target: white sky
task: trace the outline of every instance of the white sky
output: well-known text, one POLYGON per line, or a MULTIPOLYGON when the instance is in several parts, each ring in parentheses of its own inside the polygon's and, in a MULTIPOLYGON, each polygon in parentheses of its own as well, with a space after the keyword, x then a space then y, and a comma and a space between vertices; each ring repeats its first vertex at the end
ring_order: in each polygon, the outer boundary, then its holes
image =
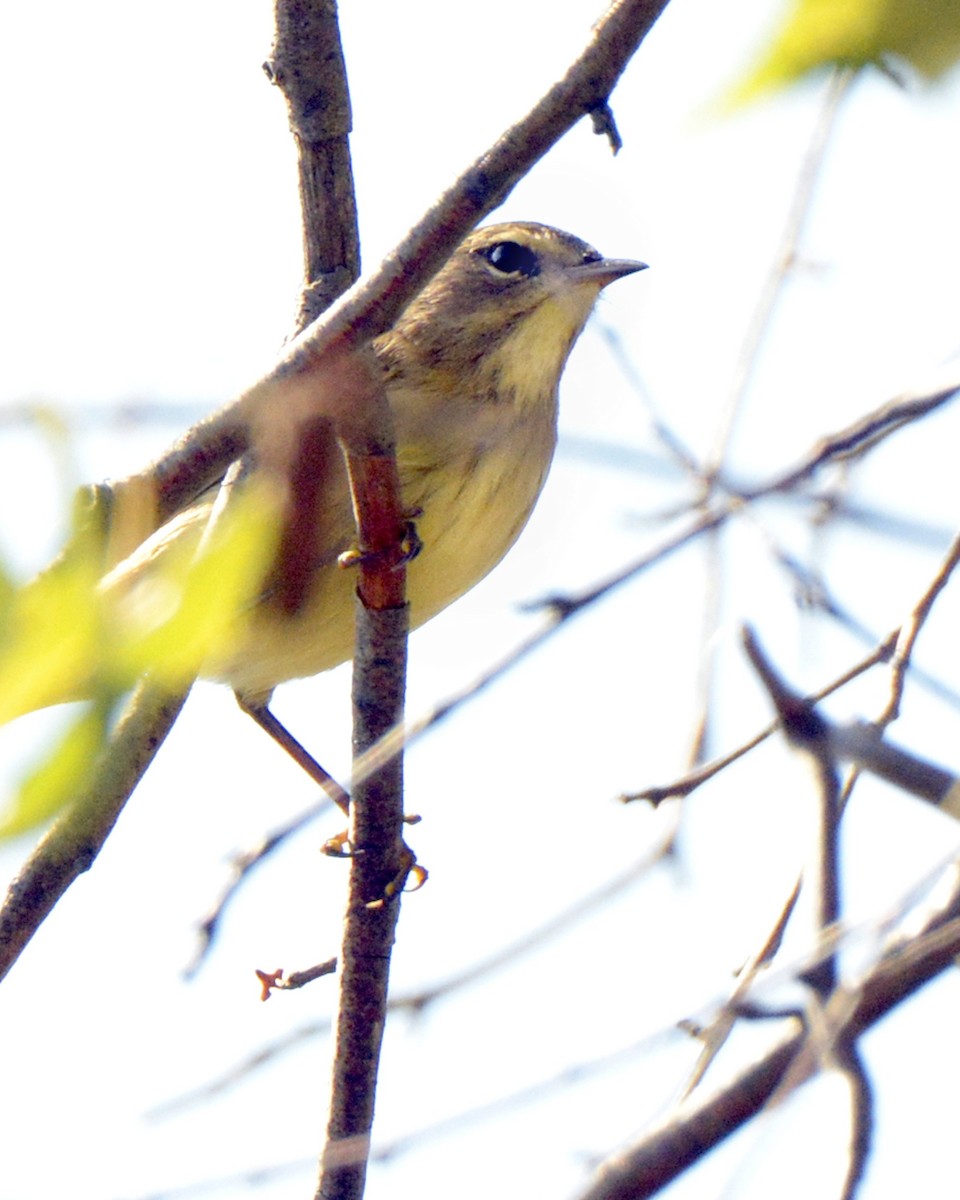
MULTIPOLYGON (((182 404, 183 422, 88 426, 74 447, 76 479, 124 474, 166 443, 189 421, 237 392, 268 365, 290 323, 301 268, 293 157, 281 105, 258 69, 271 43, 268 0, 174 0, 152 11, 108 0, 78 6, 57 1, 0 12, 3 198, 0 238, 0 402, 50 404, 81 429, 89 405, 182 404)), ((228 914, 221 943, 195 983, 181 983, 195 924, 222 884, 224 857, 311 800, 313 788, 239 715, 225 690, 201 686, 91 874, 73 888, 0 990, 0 1128, 5 1129, 0 1198, 132 1200, 199 1180, 315 1155, 323 1120, 327 1043, 309 1042, 224 1098, 161 1124, 144 1121, 147 1110, 218 1075, 259 1046, 330 1011, 326 984, 259 1004, 252 968, 293 970, 336 952, 342 868, 316 853, 329 828, 316 826, 252 879, 228 914)), ((670 819, 610 798, 680 773, 689 741, 705 577, 702 553, 681 555, 578 622, 408 757, 409 805, 425 817, 410 837, 432 879, 405 902, 393 976, 398 993, 447 976, 549 917, 644 855, 670 819)), ((744 63, 776 7, 766 0, 730 7, 675 0, 612 98, 625 147, 616 160, 583 122, 519 187, 498 216, 545 220, 653 269, 610 288, 600 318, 620 333, 663 414, 697 452, 708 448, 748 317, 775 247, 823 89, 814 87, 721 123, 707 106, 744 63)), ((810 840, 812 794, 805 773, 771 744, 686 806, 681 856, 561 941, 388 1033, 377 1130, 380 1143, 656 1033, 720 995, 764 933, 810 840)), ((960 342, 958 83, 908 94, 867 78, 848 102, 829 156, 797 272, 780 306, 732 452, 735 472, 759 479, 955 353, 960 342)), ((369 1, 341 13, 356 124, 353 146, 365 260, 376 263, 449 181, 566 68, 602 4, 487 2, 480 17, 432 0, 369 1)), ((539 510, 515 553, 487 582, 413 639, 409 700, 414 715, 470 678, 533 628, 517 605, 549 592, 586 586, 660 539, 660 525, 642 520, 687 496, 670 470, 624 470, 574 453, 575 438, 599 439, 664 459, 638 402, 594 329, 586 331, 564 380, 563 447, 539 510)), ((466 1199, 573 1195, 593 1159, 665 1109, 697 1051, 677 1034, 603 1075, 374 1167, 368 1195, 466 1199)), ((822 685, 866 649, 798 613, 764 546, 764 529, 806 555, 816 540, 788 510, 766 512, 729 536, 715 745, 726 749, 768 719, 766 705, 735 647, 738 621, 752 619, 780 666, 799 687, 822 685)), ((952 978, 920 997, 898 1027, 866 1040, 880 1095, 878 1148, 864 1197, 925 1193, 952 1164, 952 1116, 925 1101, 957 1076, 958 1046, 942 1034, 958 1000, 952 978)), ((811 1138, 843 1148, 842 1094, 828 1081, 807 1099, 806 1149, 764 1122, 670 1192, 675 1197, 831 1195, 834 1160, 809 1154, 811 1138)), ((959 839, 951 822, 875 785, 860 791, 847 824, 852 915, 880 914, 959 839)), ((944 544, 901 545, 854 529, 828 537, 820 554, 843 601, 880 635, 902 620, 932 574, 944 544)), ((956 414, 949 410, 876 455, 858 477, 858 498, 921 518, 949 536, 957 524, 956 414)), ((48 447, 30 428, 0 427, 0 547, 20 566, 40 564, 56 543, 63 493, 48 447)), ((347 768, 347 674, 343 670, 281 690, 276 709, 335 772, 347 768)), ((932 757, 955 762, 957 714, 912 689, 896 739, 932 757)), ((946 594, 920 647, 920 659, 954 683, 956 591, 946 594)), ((50 726, 44 714, 0 732, 0 758, 9 784, 50 726)), ((873 716, 886 688, 881 678, 842 694, 832 712, 873 716)), ((312 1166, 258 1189, 272 1200, 312 1195, 312 1166)), ((27 842, 0 854, 9 876, 28 849, 27 842)), ((246 1194, 233 1184, 204 1196, 246 1194)))

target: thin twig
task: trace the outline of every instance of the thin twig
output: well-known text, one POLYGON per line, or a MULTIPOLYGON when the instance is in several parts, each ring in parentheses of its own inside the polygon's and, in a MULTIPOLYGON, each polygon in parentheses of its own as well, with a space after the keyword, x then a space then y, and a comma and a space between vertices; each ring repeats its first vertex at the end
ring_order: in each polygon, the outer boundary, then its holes
MULTIPOLYGON (((600 334, 625 379, 642 404, 653 432, 674 461, 687 475, 699 480, 702 474, 702 467, 693 454, 658 412, 652 396, 640 375, 624 343, 624 339, 618 330, 601 319, 594 318, 593 328, 600 334)), ((609 461, 605 453, 604 462, 609 461)), ((611 449, 620 450, 619 446, 611 449)))
POLYGON ((854 72, 848 69, 835 71, 828 86, 811 142, 802 163, 798 180, 776 254, 762 289, 736 362, 735 372, 718 422, 713 448, 704 465, 703 474, 707 480, 719 474, 745 396, 758 360, 758 352, 769 327, 788 275, 795 264, 797 251, 808 216, 828 145, 843 101, 854 79, 854 72))
MULTIPOLYGON (((621 795, 619 800, 626 802, 645 800, 655 805, 671 798, 682 798, 688 795, 774 734, 781 727, 779 717, 728 754, 718 757, 697 770, 690 772, 670 783, 647 788, 640 791, 621 795)), ((893 652, 899 631, 894 631, 868 655, 821 689, 804 697, 806 703, 815 703, 843 688, 850 682, 875 666, 888 661, 893 652)))
POLYGON ((850 1117, 851 1135, 847 1171, 839 1200, 853 1200, 864 1174, 871 1147, 874 1127, 874 1091, 857 1042, 844 1033, 836 1046, 836 1062, 850 1088, 850 1117))
MULTIPOLYGON (((146 536, 223 475, 231 462, 245 454, 258 417, 275 422, 286 401, 311 392, 311 377, 328 351, 361 345, 389 328, 406 303, 430 280, 468 229, 500 204, 513 187, 565 132, 585 115, 605 103, 623 70, 665 6, 668 0, 617 0, 595 26, 587 47, 564 76, 527 115, 476 160, 366 282, 354 288, 320 320, 316 321, 288 345, 274 369, 229 405, 200 422, 143 471, 119 481, 108 492, 100 487, 105 508, 118 504, 125 489, 150 496, 145 509, 153 515, 140 534, 146 536)), ((129 715, 140 730, 144 745, 128 745, 129 762, 125 768, 117 764, 115 773, 139 779, 132 765, 157 750, 168 730, 158 718, 151 726, 144 713, 129 715)), ((24 943, 34 930, 22 930, 24 943)))
POLYGON ((352 115, 335 0, 294 1, 280 0, 275 4, 275 36, 270 56, 262 66, 267 76, 283 93, 297 152, 303 240, 304 281, 294 328, 299 333, 355 282, 360 272, 360 253, 355 194, 348 137, 352 127, 352 115))
POLYGON ((735 493, 741 500, 750 501, 779 493, 791 492, 801 483, 813 477, 822 467, 854 455, 860 455, 877 447, 884 439, 912 422, 927 416, 955 398, 960 390, 960 363, 952 361, 939 369, 929 384, 903 394, 877 408, 843 429, 822 439, 803 456, 799 463, 753 488, 738 488, 735 493))
POLYGON ((374 272, 358 284, 288 345, 273 369, 234 401, 193 428, 144 471, 115 485, 118 490, 145 476, 155 492, 157 524, 162 523, 223 474, 230 461, 245 452, 258 413, 275 415, 279 396, 298 381, 302 383, 326 352, 355 349, 389 329, 408 302, 427 284, 469 230, 502 203, 527 172, 578 120, 606 103, 624 69, 669 0, 615 0, 594 27, 586 47, 564 75, 525 116, 502 135, 489 150, 472 163, 374 272))
POLYGON ((717 635, 722 616, 722 598, 724 590, 724 565, 721 542, 722 533, 718 526, 709 533, 705 550, 705 572, 707 577, 703 598, 703 606, 700 627, 697 677, 695 685, 695 716, 691 741, 686 761, 693 767, 704 762, 710 741, 710 722, 712 714, 712 693, 717 657, 717 635))
POLYGON ((187 979, 194 977, 211 950, 226 908, 250 873, 285 843, 291 837, 317 818, 331 810, 333 802, 328 795, 322 798, 282 825, 267 833, 255 844, 231 856, 228 877, 216 899, 206 914, 197 924, 198 941, 193 957, 183 971, 187 979))
MULTIPOLYGON (((519 938, 458 972, 424 988, 392 997, 388 1005, 388 1011, 421 1013, 437 1002, 446 999, 481 979, 485 979, 536 949, 566 934, 573 927, 594 915, 612 900, 643 880, 654 866, 668 853, 674 839, 677 816, 674 812, 654 845, 637 861, 593 891, 579 897, 566 908, 519 938)), ((151 1116, 170 1116, 189 1105, 204 1101, 238 1083, 252 1072, 269 1063, 306 1039, 324 1036, 330 1032, 330 1020, 323 1019, 308 1024, 266 1046, 219 1078, 208 1082, 196 1090, 168 1102, 152 1112, 151 1116)))
MULTIPOLYGON (((780 725, 791 744, 808 756, 814 766, 818 785, 818 810, 816 892, 817 905, 816 920, 817 930, 822 931, 836 924, 841 913, 839 859, 840 789, 835 741, 829 736, 829 726, 809 702, 788 688, 763 651, 755 634, 749 628, 744 630, 743 643, 750 661, 763 683, 778 714, 780 725)), ((837 979, 837 965, 834 955, 823 958, 812 971, 805 973, 804 978, 825 1004, 834 992, 837 979)))
POLYGON ((4 977, 39 927, 74 880, 91 867, 130 796, 180 712, 187 693, 172 696, 144 681, 138 688, 107 743, 87 787, 59 817, 38 844, 9 887, 0 912, 0 980, 4 977))
POLYGON ((697 1061, 679 1096, 680 1101, 685 1100, 699 1084, 727 1040, 746 1002, 747 996, 762 969, 770 963, 780 947, 787 924, 795 908, 800 892, 801 881, 798 876, 777 917, 763 942, 738 971, 735 985, 726 1003, 721 1006, 714 1019, 708 1025, 693 1030, 703 1046, 697 1061))
MULTIPOLYGON (((877 437, 926 416, 956 396, 960 388, 960 365, 954 364, 942 370, 936 383, 881 406, 850 427, 818 443, 798 466, 753 488, 736 492, 731 498, 697 515, 684 528, 664 540, 661 544, 585 591, 569 596, 551 596, 527 606, 547 608, 552 620, 472 684, 403 730, 393 729, 354 768, 362 770, 395 751, 400 742, 408 743, 434 726, 474 693, 485 688, 553 634, 565 620, 582 612, 615 590, 706 533, 720 527, 744 506, 777 494, 814 475, 823 466, 857 448, 875 445, 877 437)), ((687 793, 768 736, 776 728, 775 724, 741 749, 687 778, 692 782, 678 781, 677 790, 650 789, 624 797, 656 800, 687 793)), ((887 659, 893 648, 885 642, 878 648, 881 658, 870 657, 866 664, 887 659)), ((856 667, 850 677, 866 668, 856 667)))
POLYGON ((915 643, 937 599, 949 581, 960 560, 960 534, 954 540, 940 566, 923 595, 912 610, 909 618, 901 628, 891 663, 891 686, 890 697, 884 711, 878 719, 878 724, 885 728, 896 719, 899 713, 907 671, 910 667, 915 643))
MULTIPOLYGON (((636 1142, 605 1162, 590 1185, 581 1192, 577 1200, 642 1200, 656 1193, 763 1109, 807 1042, 807 1033, 797 1025, 747 1068, 712 1095, 691 1098, 636 1142)), ((941 972, 952 967, 960 945, 960 893, 955 893, 951 903, 929 921, 923 934, 885 954, 861 981, 842 1034, 854 1040, 941 972)))
POLYGON ((390 1004, 391 1009, 421 1012, 430 1005, 471 984, 490 975, 568 932, 577 925, 608 905, 615 898, 644 879, 653 867, 669 853, 675 835, 676 819, 675 813, 656 843, 637 861, 592 892, 580 897, 574 902, 531 931, 461 971, 421 990, 396 997, 390 1004))

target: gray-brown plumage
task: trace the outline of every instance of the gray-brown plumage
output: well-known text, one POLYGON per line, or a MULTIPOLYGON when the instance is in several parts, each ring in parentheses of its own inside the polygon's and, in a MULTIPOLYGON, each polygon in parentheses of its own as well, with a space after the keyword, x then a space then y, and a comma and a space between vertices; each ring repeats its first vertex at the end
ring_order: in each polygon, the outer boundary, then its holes
MULTIPOLYGON (((404 507, 415 513, 423 551, 407 568, 412 627, 424 623, 483 578, 502 558, 526 524, 546 477, 556 444, 557 385, 571 349, 604 285, 643 267, 641 263, 605 259, 579 238, 536 223, 508 223, 483 228, 469 235, 426 289, 407 308, 392 329, 374 342, 395 424, 398 466, 404 507)), ((203 665, 203 676, 225 681, 250 703, 264 702, 275 685, 287 679, 315 674, 347 660, 353 654, 354 578, 336 562, 356 537, 343 464, 334 456, 319 488, 307 599, 292 616, 264 595, 230 651, 203 665)), ((109 575, 107 589, 130 589, 178 539, 207 523, 213 502, 210 498, 173 519, 109 575)))

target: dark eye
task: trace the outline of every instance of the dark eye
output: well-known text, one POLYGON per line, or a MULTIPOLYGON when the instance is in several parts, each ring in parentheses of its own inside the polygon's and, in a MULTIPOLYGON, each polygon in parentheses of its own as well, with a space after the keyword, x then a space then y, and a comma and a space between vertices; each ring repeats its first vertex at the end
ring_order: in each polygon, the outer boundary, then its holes
POLYGON ((495 268, 504 274, 520 274, 526 277, 532 277, 539 273, 539 262, 536 254, 528 247, 514 242, 506 241, 497 243, 481 251, 482 256, 495 268))

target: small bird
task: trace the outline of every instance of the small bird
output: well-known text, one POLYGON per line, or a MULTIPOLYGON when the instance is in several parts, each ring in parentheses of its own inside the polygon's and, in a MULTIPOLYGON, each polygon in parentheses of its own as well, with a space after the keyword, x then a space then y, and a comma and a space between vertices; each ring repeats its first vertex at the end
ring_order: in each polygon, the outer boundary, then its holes
MULTIPOLYGON (((643 262, 605 258, 578 238, 542 224, 514 221, 473 231, 389 331, 372 342, 395 425, 397 465, 404 508, 415 516, 421 551, 407 566, 407 590, 412 628, 423 624, 480 581, 503 558, 527 522, 547 476, 556 443, 558 382, 572 347, 604 286, 645 267, 643 262)), ((309 544, 301 549, 310 568, 302 601, 290 612, 267 585, 229 645, 201 666, 201 676, 230 684, 244 708, 262 712, 279 682, 320 673, 353 657, 356 580, 338 561, 354 545, 356 530, 345 467, 337 452, 320 479, 309 544)), ((101 588, 121 596, 145 580, 168 551, 206 527, 216 498, 216 488, 169 521, 107 575, 101 588)))

